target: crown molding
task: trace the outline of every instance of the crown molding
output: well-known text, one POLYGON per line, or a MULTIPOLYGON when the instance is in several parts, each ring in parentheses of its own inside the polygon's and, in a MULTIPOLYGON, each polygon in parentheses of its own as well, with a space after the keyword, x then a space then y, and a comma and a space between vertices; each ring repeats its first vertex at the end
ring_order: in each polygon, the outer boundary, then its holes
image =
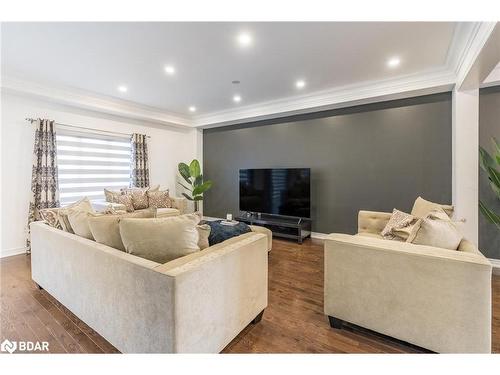
POLYGON ((85 109, 132 119, 150 122, 168 126, 183 127, 191 127, 191 119, 167 112, 157 108, 141 105, 130 101, 122 100, 77 89, 65 87, 59 87, 37 82, 22 80, 14 77, 4 76, 1 81, 1 87, 3 92, 8 92, 23 96, 36 98, 51 102, 85 109))
POLYGON ((398 99, 447 91, 451 90, 455 81, 455 74, 446 70, 438 70, 426 73, 406 76, 395 79, 346 86, 330 90, 326 90, 296 97, 281 99, 225 111, 195 117, 193 121, 195 127, 207 128, 234 124, 244 122, 263 120, 278 117, 339 108, 344 107, 398 99))

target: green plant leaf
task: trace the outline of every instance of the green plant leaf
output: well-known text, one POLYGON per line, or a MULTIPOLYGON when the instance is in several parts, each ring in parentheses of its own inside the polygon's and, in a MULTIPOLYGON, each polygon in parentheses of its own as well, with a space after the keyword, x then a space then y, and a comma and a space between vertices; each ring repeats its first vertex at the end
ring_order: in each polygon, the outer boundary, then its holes
POLYGON ((193 189, 193 195, 198 195, 202 194, 206 191, 212 187, 212 181, 209 180, 198 186, 193 189))
POLYGON ((193 183, 194 188, 195 187, 200 186, 203 182, 203 177, 200 173, 200 175, 196 177, 193 183))
POLYGON ((193 191, 192 190, 191 188, 184 185, 183 183, 179 182, 177 183, 182 186, 184 188, 189 191, 193 191))
POLYGON ((495 213, 489 209, 480 201, 479 202, 479 206, 480 210, 487 220, 492 223, 496 225, 499 230, 500 228, 500 216, 495 213))
POLYGON ((500 172, 498 172, 495 168, 491 167, 488 167, 487 170, 490 180, 496 187, 498 189, 500 189, 500 172))
POLYGON ((182 193, 182 195, 186 198, 191 201, 193 201, 193 198, 186 194, 187 193, 182 193))
POLYGON ((195 201, 199 201, 203 200, 203 196, 199 195, 200 196, 194 196, 193 199, 195 201))
MULTIPOLYGON (((492 137, 492 141, 494 145, 495 148, 495 152, 497 160, 500 160, 500 144, 496 138, 494 137, 492 137)), ((498 162, 499 163, 500 165, 500 162, 498 162)))
POLYGON ((488 152, 483 148, 480 146, 479 150, 480 158, 480 165, 483 170, 487 172, 488 172, 488 167, 495 168, 495 162, 488 152))
POLYGON ((190 179, 190 169, 188 165, 184 163, 179 163, 178 168, 180 174, 184 179, 187 183, 188 182, 190 186, 192 183, 190 179))
POLYGON ((201 169, 198 160, 194 159, 190 164, 189 169, 191 177, 198 177, 201 173, 201 169))

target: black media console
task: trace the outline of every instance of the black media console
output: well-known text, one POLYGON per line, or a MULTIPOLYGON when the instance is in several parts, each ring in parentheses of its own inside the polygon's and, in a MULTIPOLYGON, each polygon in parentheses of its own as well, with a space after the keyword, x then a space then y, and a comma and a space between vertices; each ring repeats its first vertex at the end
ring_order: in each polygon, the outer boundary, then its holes
POLYGON ((252 213, 244 213, 236 217, 235 220, 246 223, 250 225, 256 225, 265 227, 271 230, 274 236, 287 238, 297 240, 300 245, 303 240, 311 235, 311 220, 309 219, 283 216, 252 213))

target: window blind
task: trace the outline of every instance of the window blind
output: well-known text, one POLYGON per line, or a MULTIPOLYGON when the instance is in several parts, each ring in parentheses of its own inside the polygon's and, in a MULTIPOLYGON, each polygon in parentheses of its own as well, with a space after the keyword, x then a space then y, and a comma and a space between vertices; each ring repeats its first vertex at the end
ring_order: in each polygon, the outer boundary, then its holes
POLYGON ((79 132, 63 129, 57 129, 57 154, 60 200, 61 206, 69 204, 87 196, 92 200, 104 200, 104 187, 114 191, 129 185, 131 166, 131 140, 125 137, 104 135, 96 133, 79 132))

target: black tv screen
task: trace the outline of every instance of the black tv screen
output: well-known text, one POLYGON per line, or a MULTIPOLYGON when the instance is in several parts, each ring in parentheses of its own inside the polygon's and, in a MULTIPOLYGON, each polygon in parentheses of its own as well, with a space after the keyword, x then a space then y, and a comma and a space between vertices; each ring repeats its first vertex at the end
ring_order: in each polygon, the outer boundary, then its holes
POLYGON ((270 214, 310 218, 310 168, 278 168, 276 169, 242 169, 239 171, 240 187, 240 211, 246 211, 270 214))

